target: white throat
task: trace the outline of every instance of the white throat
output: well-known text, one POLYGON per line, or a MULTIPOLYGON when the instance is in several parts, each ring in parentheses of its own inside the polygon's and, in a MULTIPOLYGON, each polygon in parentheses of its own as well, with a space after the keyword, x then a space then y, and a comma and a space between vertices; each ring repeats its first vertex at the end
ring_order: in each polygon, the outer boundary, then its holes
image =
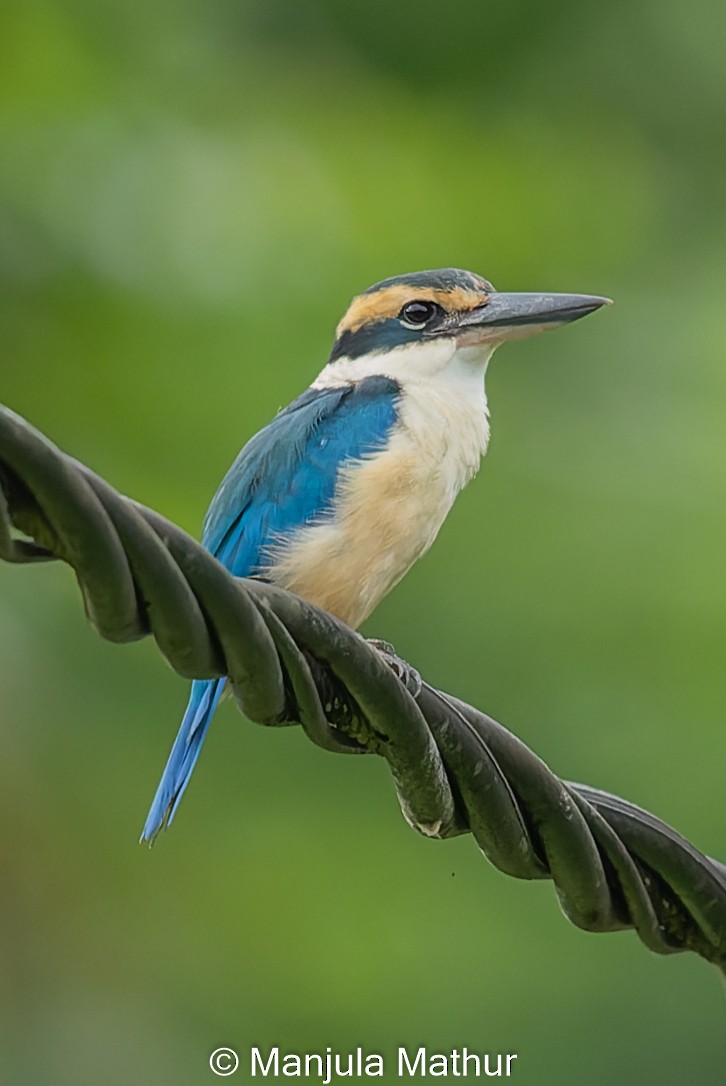
POLYGON ((442 338, 403 345, 384 352, 374 352, 354 358, 343 357, 326 365, 312 385, 316 388, 325 388, 362 380, 370 376, 387 376, 397 381, 404 391, 412 384, 428 383, 480 402, 484 396, 484 378, 489 360, 498 344, 489 342, 472 345, 458 345, 455 338, 442 338))

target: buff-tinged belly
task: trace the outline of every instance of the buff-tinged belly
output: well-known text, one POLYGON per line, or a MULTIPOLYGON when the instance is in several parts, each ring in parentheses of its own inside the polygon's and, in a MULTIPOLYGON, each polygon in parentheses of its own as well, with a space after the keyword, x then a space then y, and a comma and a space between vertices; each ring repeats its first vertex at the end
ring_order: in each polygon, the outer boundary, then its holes
POLYGON ((459 490, 475 471, 481 451, 479 446, 469 468, 463 471, 460 457, 452 457, 450 445, 445 443, 425 455, 408 434, 401 433, 384 452, 344 468, 339 479, 333 513, 315 524, 301 528, 275 549, 274 560, 266 575, 275 583, 310 600, 356 628, 433 542, 459 490))

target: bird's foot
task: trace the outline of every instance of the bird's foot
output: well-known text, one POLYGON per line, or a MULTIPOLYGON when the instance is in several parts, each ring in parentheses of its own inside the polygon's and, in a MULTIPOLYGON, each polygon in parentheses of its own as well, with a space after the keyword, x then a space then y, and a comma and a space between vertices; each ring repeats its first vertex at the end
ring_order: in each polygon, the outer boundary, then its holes
POLYGON ((423 684, 420 674, 414 667, 397 655, 394 646, 385 641, 377 639, 366 639, 368 645, 376 651, 383 661, 404 685, 413 698, 417 699, 421 692, 423 684))

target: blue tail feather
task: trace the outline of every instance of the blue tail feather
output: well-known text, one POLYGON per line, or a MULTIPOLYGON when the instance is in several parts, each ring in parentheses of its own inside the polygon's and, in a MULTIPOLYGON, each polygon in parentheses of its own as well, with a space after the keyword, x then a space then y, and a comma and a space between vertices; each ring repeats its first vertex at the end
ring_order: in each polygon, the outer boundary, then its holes
POLYGON ((199 754, 208 728, 226 684, 226 678, 213 680, 195 680, 192 684, 192 689, 188 705, 149 812, 140 840, 152 842, 162 828, 168 827, 172 821, 179 802, 184 792, 199 754))

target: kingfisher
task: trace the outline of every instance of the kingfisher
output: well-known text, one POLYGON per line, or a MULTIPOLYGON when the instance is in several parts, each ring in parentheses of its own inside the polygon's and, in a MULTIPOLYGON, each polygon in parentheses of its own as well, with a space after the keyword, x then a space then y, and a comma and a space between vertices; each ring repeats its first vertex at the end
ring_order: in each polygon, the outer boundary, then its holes
MULTIPOLYGON (((500 293, 484 278, 465 270, 448 268, 395 276, 377 283, 355 297, 338 326, 328 362, 311 385, 244 445, 219 487, 204 520, 202 543, 234 576, 260 578, 295 593, 357 628, 432 544, 457 495, 476 473, 489 441, 489 418, 484 378, 490 358, 500 344, 573 322, 609 303, 609 299, 588 294, 500 293)), ((193 681, 188 705, 140 838, 150 843, 173 819, 226 684, 226 678, 193 681)))

